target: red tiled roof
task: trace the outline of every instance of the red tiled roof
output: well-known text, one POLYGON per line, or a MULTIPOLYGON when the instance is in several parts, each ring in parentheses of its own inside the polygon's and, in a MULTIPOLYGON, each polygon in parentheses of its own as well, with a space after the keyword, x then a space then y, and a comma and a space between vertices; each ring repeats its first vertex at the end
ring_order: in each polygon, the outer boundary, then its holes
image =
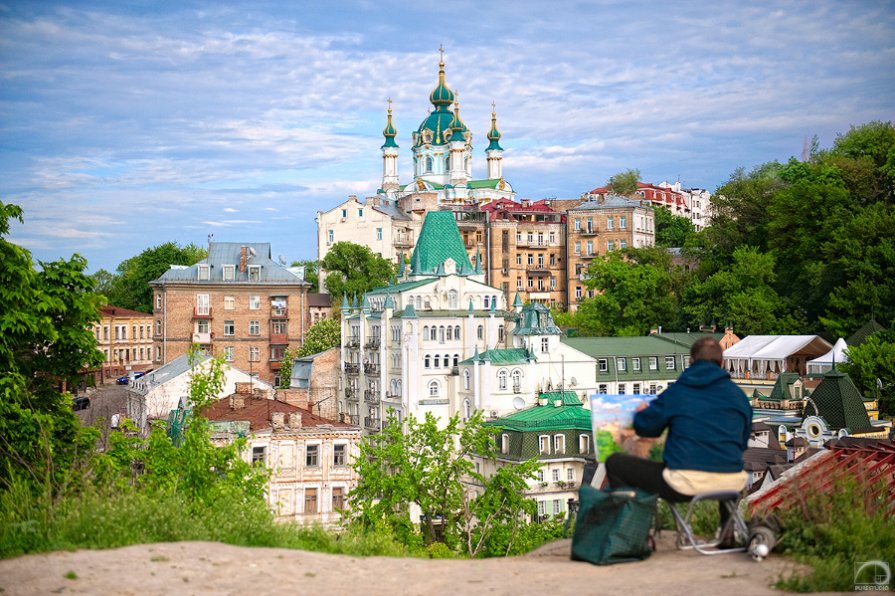
POLYGON ((151 317, 151 314, 109 305, 102 307, 101 312, 103 317, 151 317))
POLYGON ((271 414, 278 412, 288 414, 298 412, 302 415, 302 427, 314 427, 325 424, 337 428, 353 428, 351 425, 324 418, 296 406, 280 401, 263 398, 245 396, 245 407, 238 409, 231 409, 231 399, 225 398, 217 401, 209 408, 202 412, 210 421, 248 421, 250 425, 250 430, 259 430, 269 428, 271 424, 271 414))

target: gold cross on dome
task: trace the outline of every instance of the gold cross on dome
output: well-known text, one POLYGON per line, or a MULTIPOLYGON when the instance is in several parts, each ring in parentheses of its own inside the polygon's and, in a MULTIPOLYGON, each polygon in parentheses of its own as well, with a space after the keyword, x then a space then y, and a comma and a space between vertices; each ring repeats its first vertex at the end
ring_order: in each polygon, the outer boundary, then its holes
POLYGON ((444 49, 442 44, 440 44, 439 49, 440 54, 440 58, 443 62, 444 53, 444 49))

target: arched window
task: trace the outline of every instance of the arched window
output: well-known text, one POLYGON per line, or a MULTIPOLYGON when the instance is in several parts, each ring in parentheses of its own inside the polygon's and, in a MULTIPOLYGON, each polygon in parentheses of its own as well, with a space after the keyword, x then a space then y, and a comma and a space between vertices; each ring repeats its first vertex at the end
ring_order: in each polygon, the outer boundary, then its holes
POLYGON ((507 390, 508 373, 505 369, 501 369, 498 373, 498 385, 500 390, 507 390))
POLYGON ((429 335, 429 328, 428 326, 424 326, 422 335, 423 339, 428 339, 429 335))
POLYGON ((448 295, 449 305, 449 309, 455 309, 459 308, 459 296, 457 290, 450 290, 448 295))
POLYGON ((424 368, 430 368, 430 358, 427 354, 424 358, 424 368))
POLYGON ((444 171, 446 172, 450 170, 450 155, 448 154, 449 155, 445 155, 444 162, 444 171))
POLYGON ((431 304, 429 296, 424 299, 424 306, 426 310, 430 310, 431 308, 431 304))
POLYGON ((470 386, 470 374, 468 369, 464 370, 463 377, 463 386, 464 390, 469 390, 470 386))
POLYGON ((459 360, 459 356, 458 354, 454 354, 453 361, 453 366, 458 366, 459 360))
POLYGON ((483 306, 484 304, 484 309, 486 309, 486 311, 489 307, 489 297, 487 296, 485 296, 483 306))
POLYGON ((492 304, 495 309, 496 309, 498 305, 497 300, 497 296, 492 296, 492 304))
POLYGON ((438 381, 434 380, 428 384, 429 392, 429 397, 438 397, 440 388, 438 381))
POLYGON ((416 306, 415 304, 416 309, 422 309, 422 299, 420 296, 416 296, 415 300, 416 304, 416 306))
POLYGON ((458 324, 456 327, 455 325, 454 335, 455 339, 459 340, 460 338, 461 340, 461 334, 460 327, 458 324))
POLYGON ((504 339, 504 327, 505 326, 501 325, 498 328, 498 341, 503 343, 504 339))
POLYGON ((484 339, 484 327, 480 324, 477 329, 477 336, 479 340, 484 339))
POLYGON ((432 172, 433 165, 433 161, 431 156, 426 156, 425 165, 425 171, 428 173, 432 172))
POLYGON ((516 392, 521 392, 521 382, 522 372, 519 368, 512 371, 513 390, 516 392))
POLYGON ((463 419, 468 420, 472 414, 472 410, 471 403, 469 399, 465 399, 463 403, 463 419))
POLYGON ((433 367, 435 368, 439 368, 440 364, 440 355, 436 354, 435 356, 434 354, 434 363, 433 367))
POLYGON ((445 339, 445 327, 440 325, 439 330, 439 341, 440 343, 444 343, 445 339))
POLYGON ((450 342, 453 338, 453 329, 452 325, 447 327, 446 335, 446 339, 450 342))
POLYGON ((433 341, 437 340, 437 327, 433 326, 431 329, 430 339, 433 341))

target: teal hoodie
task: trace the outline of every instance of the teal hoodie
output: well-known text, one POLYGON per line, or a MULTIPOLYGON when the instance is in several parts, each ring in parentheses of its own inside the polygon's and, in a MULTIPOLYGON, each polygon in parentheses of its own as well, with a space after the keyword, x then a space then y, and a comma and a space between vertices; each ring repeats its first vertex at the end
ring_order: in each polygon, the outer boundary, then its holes
POLYGON ((658 437, 667 427, 668 431, 664 451, 664 460, 668 468, 728 473, 741 471, 743 467, 743 453, 747 447, 752 425, 752 411, 745 393, 730 378, 728 372, 711 361, 696 361, 681 374, 679 378, 644 410, 635 414, 634 427, 639 436, 658 437))

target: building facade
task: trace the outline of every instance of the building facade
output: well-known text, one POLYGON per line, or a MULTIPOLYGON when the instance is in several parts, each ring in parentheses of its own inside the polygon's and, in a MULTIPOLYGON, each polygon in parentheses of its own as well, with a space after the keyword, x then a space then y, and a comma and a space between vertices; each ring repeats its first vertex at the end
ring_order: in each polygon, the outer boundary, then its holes
POLYGON ((210 243, 207 259, 191 266, 173 266, 163 275, 150 283, 154 293, 153 365, 157 367, 187 353, 192 344, 197 344, 204 353, 223 357, 230 364, 270 383, 278 384, 281 362, 288 347, 300 347, 309 324, 308 285, 299 273, 271 259, 270 243, 210 243))
POLYGON ((133 372, 150 370, 153 365, 152 351, 153 343, 153 317, 149 314, 109 305, 102 308, 100 321, 96 323, 93 330, 97 343, 97 347, 105 356, 97 380, 100 382, 133 372))
POLYGON ((594 259, 616 250, 653 246, 655 242, 655 213, 647 201, 630 199, 617 195, 610 194, 589 200, 566 212, 566 273, 567 302, 569 310, 575 311, 584 298, 593 296, 593 290, 588 290, 585 284, 588 267, 594 259))

